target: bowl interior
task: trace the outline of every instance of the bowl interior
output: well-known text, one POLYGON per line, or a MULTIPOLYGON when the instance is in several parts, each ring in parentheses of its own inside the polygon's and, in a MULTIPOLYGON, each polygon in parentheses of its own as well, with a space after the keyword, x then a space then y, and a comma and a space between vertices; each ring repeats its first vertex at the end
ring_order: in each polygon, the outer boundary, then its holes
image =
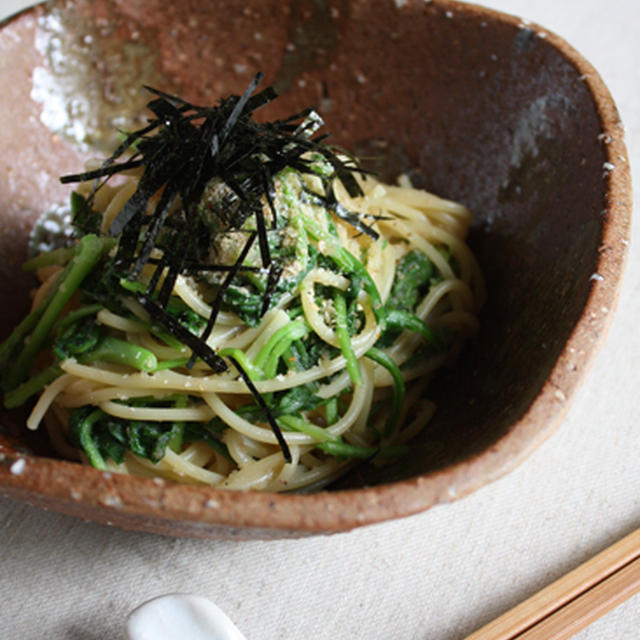
MULTIPOLYGON (((287 115, 312 104, 318 108, 335 143, 367 156, 387 179, 408 171, 417 185, 466 204, 475 214, 470 240, 488 283, 488 300, 481 314, 481 329, 451 369, 443 372, 427 393, 439 406, 432 425, 417 439, 408 459, 384 469, 361 467, 340 481, 338 488, 356 488, 423 476, 497 448, 529 411, 584 312, 601 256, 609 182, 602 170, 610 155, 602 137, 604 116, 571 50, 534 28, 479 8, 444 2, 282 2, 259 0, 226 3, 191 1, 176 3, 83 0, 54 3, 46 10, 39 8, 10 22, 0 32, 1 61, 0 128, 0 271, 0 334, 5 337, 27 309, 30 280, 20 273, 29 229, 39 214, 68 193, 57 181, 58 175, 76 171, 88 153, 64 138, 75 134, 68 126, 53 132, 42 124, 42 112, 57 101, 76 111, 94 145, 103 143, 103 127, 115 112, 134 108, 136 98, 122 102, 122 92, 146 82, 200 103, 211 103, 230 93, 241 93, 259 70, 283 95, 264 110, 264 118, 287 115), (99 101, 101 122, 83 117, 88 100, 99 101)), ((545 418, 505 446, 513 448, 499 462, 520 457, 528 439, 539 439, 563 408, 561 403, 540 414, 545 418)), ((46 454, 46 444, 25 437, 20 414, 3 414, 5 448, 21 444, 46 454)), ((588 358, 583 352, 563 377, 568 395, 588 358)), ((500 471, 485 468, 474 481, 476 487, 500 471)), ((617 273, 609 281, 612 293, 617 287, 617 273)))

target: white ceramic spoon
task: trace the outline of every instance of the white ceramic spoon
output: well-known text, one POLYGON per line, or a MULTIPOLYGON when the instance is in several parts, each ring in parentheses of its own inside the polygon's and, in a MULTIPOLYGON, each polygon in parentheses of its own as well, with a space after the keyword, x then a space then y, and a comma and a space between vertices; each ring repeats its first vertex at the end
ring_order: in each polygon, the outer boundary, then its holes
POLYGON ((141 605, 130 614, 127 623, 127 634, 130 640, 247 640, 222 610, 205 597, 185 594, 170 594, 155 598, 141 605))

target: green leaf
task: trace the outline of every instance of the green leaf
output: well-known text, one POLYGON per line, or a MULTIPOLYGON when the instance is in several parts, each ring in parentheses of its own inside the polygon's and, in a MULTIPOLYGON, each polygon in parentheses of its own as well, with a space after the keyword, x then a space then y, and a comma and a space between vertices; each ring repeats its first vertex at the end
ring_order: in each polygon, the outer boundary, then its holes
POLYGON ((385 306, 389 309, 406 311, 410 312, 414 310, 419 298, 421 288, 428 284, 433 272, 433 265, 426 255, 416 249, 408 253, 398 262, 391 292, 385 306))
POLYGON ((161 422, 155 422, 133 421, 126 426, 126 431, 129 447, 133 453, 141 457, 146 458, 155 463, 159 462, 164 457, 167 446, 173 435, 174 425, 161 422))
POLYGON ((99 329, 93 316, 89 317, 85 316, 77 321, 72 323, 67 324, 53 342, 53 350, 58 359, 62 360, 72 357, 76 357, 93 349, 99 341, 99 329))

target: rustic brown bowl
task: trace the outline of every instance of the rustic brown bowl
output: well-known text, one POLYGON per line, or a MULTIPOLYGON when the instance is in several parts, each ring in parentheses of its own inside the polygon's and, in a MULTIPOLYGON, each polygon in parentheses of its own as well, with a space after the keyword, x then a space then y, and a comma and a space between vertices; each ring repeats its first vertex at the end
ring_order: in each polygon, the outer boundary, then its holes
MULTIPOLYGON (((312 103, 318 106, 336 143, 351 149, 385 155, 382 173, 410 171, 424 187, 467 204, 476 214, 470 241, 484 270, 490 296, 481 316, 481 330, 452 369, 429 392, 439 406, 433 425, 414 442, 409 459, 380 471, 362 466, 331 490, 309 495, 239 493, 108 474, 53 457, 43 437, 25 433, 22 414, 2 414, 0 482, 4 494, 44 507, 102 523, 177 536, 266 538, 333 532, 411 514, 467 494, 511 470, 555 430, 606 331, 614 310, 627 249, 630 215, 630 178, 620 121, 612 99, 595 70, 563 40, 534 25, 478 7, 451 2, 336 0, 332 2, 241 0, 224 3, 202 0, 168 3, 157 0, 82 0, 52 4, 68 33, 77 63, 55 57, 55 41, 49 50, 49 62, 81 73, 75 91, 118 101, 118 83, 152 82, 196 101, 210 103, 231 92, 240 93, 259 69, 284 95, 267 116, 286 115, 312 103), (136 71, 121 72, 123 61, 136 71)), ((33 69, 48 64, 33 41, 45 9, 35 8, 6 23, 0 32, 0 271, 1 336, 5 337, 27 309, 30 280, 20 273, 30 227, 41 212, 68 195, 56 177, 78 170, 85 155, 40 123, 41 104, 31 99, 33 69)))

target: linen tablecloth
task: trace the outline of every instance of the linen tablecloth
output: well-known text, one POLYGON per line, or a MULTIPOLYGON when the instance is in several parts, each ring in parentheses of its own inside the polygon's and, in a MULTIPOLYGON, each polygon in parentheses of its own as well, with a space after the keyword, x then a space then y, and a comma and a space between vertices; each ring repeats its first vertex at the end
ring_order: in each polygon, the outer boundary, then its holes
MULTIPOLYGON (((0 636, 27 640, 93 640, 124 638, 124 617, 145 599, 169 592, 188 592, 207 596, 223 608, 250 640, 351 639, 459 640, 640 525, 640 471, 638 437, 640 398, 637 385, 640 362, 640 257, 636 225, 618 311, 608 339, 558 432, 511 474, 456 503, 440 506, 414 517, 328 537, 269 542, 198 541, 127 532, 44 511, 0 497, 0 636)), ((640 31, 635 0, 536 0, 486 0, 485 5, 532 20, 563 36, 598 69, 616 100, 627 129, 627 143, 632 166, 640 173, 640 31)), ((580 640, 640 638, 640 599, 638 595, 575 637, 580 640)), ((6 17, 29 2, 0 0, 0 14, 6 17)))

